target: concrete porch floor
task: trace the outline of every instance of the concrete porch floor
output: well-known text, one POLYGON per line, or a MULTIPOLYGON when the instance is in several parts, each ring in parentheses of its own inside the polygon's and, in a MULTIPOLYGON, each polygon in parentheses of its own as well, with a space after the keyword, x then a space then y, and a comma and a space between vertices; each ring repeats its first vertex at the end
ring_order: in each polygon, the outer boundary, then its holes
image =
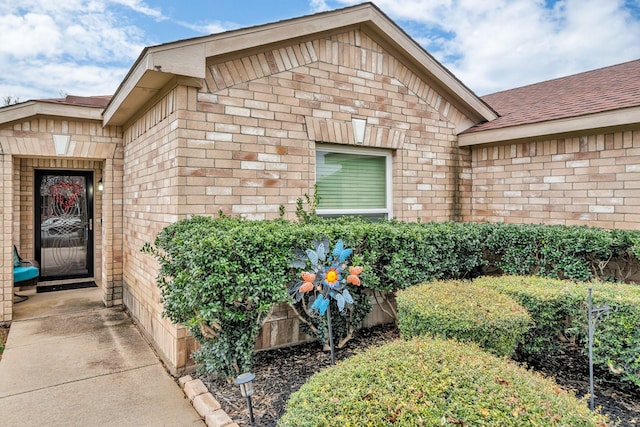
POLYGON ((203 422, 175 381, 162 366, 156 355, 122 308, 104 308, 99 287, 80 289, 36 294, 35 290, 22 291, 17 293, 30 296, 28 300, 14 305, 14 317, 0 366, 0 426, 203 426, 203 422))
POLYGON ((102 291, 99 287, 87 288, 63 291, 36 293, 36 287, 15 292, 20 295, 26 295, 30 299, 16 304, 17 298, 14 298, 13 317, 14 322, 23 320, 48 317, 63 314, 69 314, 86 311, 105 308, 101 298, 102 291))

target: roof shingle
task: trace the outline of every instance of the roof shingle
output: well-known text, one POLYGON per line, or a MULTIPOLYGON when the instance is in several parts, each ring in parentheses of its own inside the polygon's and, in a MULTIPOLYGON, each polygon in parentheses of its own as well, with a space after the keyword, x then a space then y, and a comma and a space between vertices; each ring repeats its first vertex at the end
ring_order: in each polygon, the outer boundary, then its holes
POLYGON ((465 132, 472 132, 495 129, 579 116, 632 107, 640 106, 640 60, 628 62, 578 74, 491 94, 480 97, 500 115, 498 119, 476 125, 465 132))
POLYGON ((69 105, 74 105, 92 107, 103 108, 107 106, 112 97, 111 95, 105 96, 87 96, 89 97, 81 96, 68 95, 64 98, 57 98, 41 99, 36 101, 42 102, 55 103, 69 105))

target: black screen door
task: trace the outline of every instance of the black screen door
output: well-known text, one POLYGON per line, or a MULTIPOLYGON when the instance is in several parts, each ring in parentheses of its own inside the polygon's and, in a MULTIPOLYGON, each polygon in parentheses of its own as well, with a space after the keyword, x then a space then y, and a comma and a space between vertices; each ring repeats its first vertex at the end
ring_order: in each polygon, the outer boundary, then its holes
POLYGON ((35 223, 36 259, 40 262, 41 280, 51 280, 86 277, 93 277, 93 173, 73 171, 36 171, 35 176, 35 223))

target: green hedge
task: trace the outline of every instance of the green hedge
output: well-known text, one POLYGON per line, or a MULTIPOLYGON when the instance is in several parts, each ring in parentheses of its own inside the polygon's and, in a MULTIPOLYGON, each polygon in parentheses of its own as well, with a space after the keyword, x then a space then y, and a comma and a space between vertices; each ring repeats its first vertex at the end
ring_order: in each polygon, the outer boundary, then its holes
POLYGON ((477 278, 473 283, 510 295, 526 308, 532 316, 536 326, 530 330, 523 346, 525 353, 539 353, 553 351, 572 341, 582 345, 585 354, 588 354, 588 287, 593 289, 593 306, 608 304, 614 309, 609 315, 600 319, 595 329, 594 363, 604 368, 608 367, 613 375, 628 383, 640 386, 640 287, 636 285, 605 283, 576 283, 564 280, 548 279, 537 277, 505 276, 477 278))
MULTIPOLYGON (((394 291, 434 277, 463 277, 482 264, 478 232, 465 231, 465 225, 449 223, 425 225, 390 222, 372 223, 357 219, 319 220, 307 225, 283 220, 265 221, 250 221, 222 216, 218 218, 196 216, 176 223, 163 229, 152 244, 146 244, 142 251, 154 256, 161 265, 157 283, 161 289, 165 315, 175 322, 188 326, 202 348, 193 355, 204 371, 232 377, 248 369, 252 362, 252 351, 259 330, 274 304, 290 300, 286 291, 288 285, 298 280, 298 272, 289 267, 295 256, 294 250, 313 247, 313 242, 327 236, 332 245, 341 238, 346 247, 355 248, 352 264, 362 265, 365 269, 361 276, 364 285, 353 292, 355 304, 341 316, 334 316, 333 327, 335 341, 345 341, 371 310, 369 296, 363 293, 363 288, 394 291)), ((314 316, 301 304, 294 304, 306 332, 326 343, 325 317, 314 316)), ((333 313, 339 313, 334 300, 333 313)))
POLYGON ((607 422, 603 416, 589 411, 586 402, 563 390, 554 382, 505 359, 486 353, 476 346, 441 339, 421 338, 408 341, 396 341, 378 348, 367 350, 315 375, 288 399, 285 412, 278 422, 279 427, 332 426, 400 426, 469 425, 516 426, 531 425, 602 426, 607 422))
MULTIPOLYGON (((315 240, 327 237, 332 244, 342 238, 346 247, 354 248, 352 263, 365 267, 361 277, 364 286, 379 297, 388 291, 393 292, 434 279, 455 279, 476 277, 488 271, 513 272, 579 279, 598 277, 608 280, 623 280, 638 264, 640 233, 635 231, 609 231, 584 227, 516 226, 497 224, 426 223, 405 223, 394 221, 369 222, 352 218, 333 220, 316 219, 303 224, 284 220, 248 221, 236 218, 193 217, 178 222, 164 229, 152 243, 142 249, 156 258, 160 265, 158 284, 161 288, 165 315, 175 322, 187 325, 203 347, 195 356, 206 371, 232 376, 250 366, 253 341, 274 303, 289 301, 286 286, 298 280, 297 272, 288 267, 296 249, 310 248, 315 240), (605 268, 612 259, 623 259, 623 270, 605 268)), ((344 342, 371 309, 368 296, 359 287, 354 296, 356 304, 342 315, 334 318, 335 341, 344 342)), ((303 305, 295 304, 306 331, 320 340, 326 341, 324 318, 310 315, 303 305)))
POLYGON ((626 281, 634 273, 638 273, 638 260, 637 255, 640 251, 640 232, 629 230, 607 230, 593 227, 577 226, 498 224, 484 224, 482 233, 484 242, 484 255, 489 269, 493 268, 502 273, 520 275, 537 275, 545 277, 562 278, 584 281, 597 278, 603 281, 626 281))
POLYGON ((398 292, 396 298, 398 309, 398 324, 403 338, 407 339, 412 337, 426 335, 457 339, 458 341, 474 342, 484 349, 497 355, 506 356, 513 355, 518 345, 523 341, 525 334, 532 325, 531 315, 511 297, 488 288, 476 285, 467 281, 435 281, 429 283, 415 286, 398 292))

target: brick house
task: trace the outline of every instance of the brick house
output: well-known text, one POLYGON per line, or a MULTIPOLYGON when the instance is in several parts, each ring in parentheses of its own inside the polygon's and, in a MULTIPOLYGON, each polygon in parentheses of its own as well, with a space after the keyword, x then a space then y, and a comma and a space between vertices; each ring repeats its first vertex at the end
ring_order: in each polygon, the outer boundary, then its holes
MULTIPOLYGON (((185 330, 162 318, 155 260, 139 251, 165 226, 188 215, 225 213, 257 219, 276 218, 281 207, 293 218, 296 199, 318 187, 322 200, 319 212, 326 215, 355 214, 411 221, 493 221, 574 224, 637 229, 640 219, 640 60, 479 98, 371 3, 334 11, 146 48, 112 97, 73 97, 25 102, 0 109, 0 139, 2 182, 2 299, 0 320, 11 321, 13 308, 12 244, 25 257, 38 259, 43 267, 42 284, 93 279, 101 288, 105 306, 124 305, 152 341, 171 372, 178 373, 188 365, 193 345, 185 330), (334 189, 340 182, 350 183, 338 193, 334 189)), ((275 333, 276 325, 264 335, 263 346, 277 345, 290 338, 275 333)))

